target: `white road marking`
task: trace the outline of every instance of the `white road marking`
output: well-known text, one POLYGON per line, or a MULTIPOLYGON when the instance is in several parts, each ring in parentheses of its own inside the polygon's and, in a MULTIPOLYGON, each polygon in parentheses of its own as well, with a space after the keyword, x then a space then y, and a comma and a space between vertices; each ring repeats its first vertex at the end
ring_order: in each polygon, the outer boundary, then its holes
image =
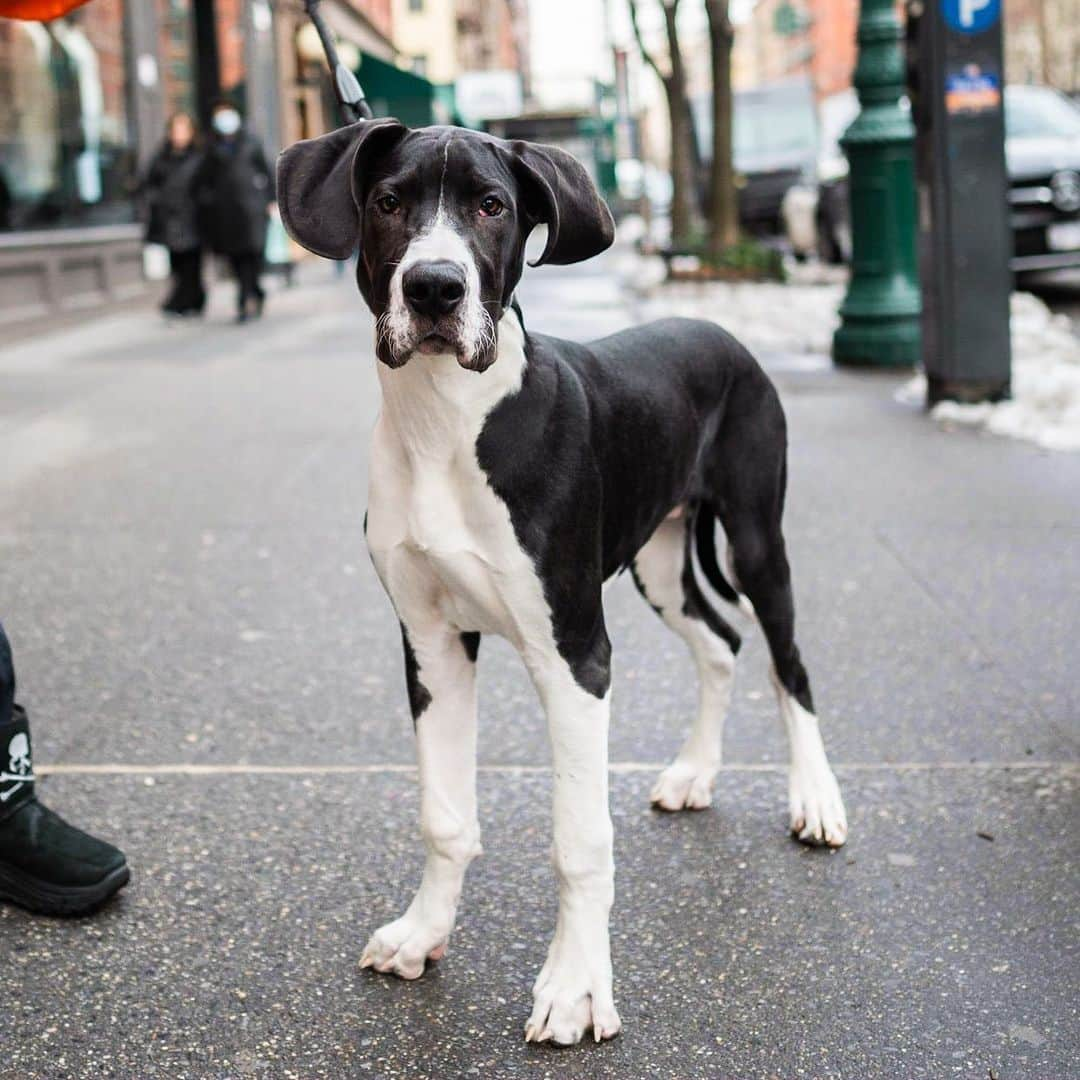
MULTIPOLYGON (((59 763, 47 764, 35 763, 36 777, 73 775, 134 776, 157 775, 202 776, 263 775, 276 776, 322 776, 345 775, 412 774, 418 770, 415 764, 403 763, 284 765, 231 763, 209 764, 185 763, 59 763)), ((843 763, 834 765, 836 771, 860 773, 931 771, 1032 771, 1049 770, 1067 773, 1080 773, 1080 763, 1026 759, 1022 761, 989 762, 941 762, 843 763)), ((523 765, 508 763, 478 764, 478 772, 493 774, 549 774, 552 770, 550 765, 523 765)), ((718 766, 718 773, 787 773, 787 763, 726 763, 718 766)), ((667 762, 609 762, 608 771, 613 774, 652 773, 663 769, 667 762)))

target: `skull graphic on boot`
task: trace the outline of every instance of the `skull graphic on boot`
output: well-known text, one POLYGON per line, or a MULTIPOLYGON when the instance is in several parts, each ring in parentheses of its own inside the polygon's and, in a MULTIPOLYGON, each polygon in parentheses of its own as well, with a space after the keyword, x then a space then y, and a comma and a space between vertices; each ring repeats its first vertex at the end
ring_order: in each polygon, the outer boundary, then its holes
POLYGON ((12 784, 13 786, 0 790, 0 802, 7 802, 24 784, 33 782, 34 778, 33 774, 29 738, 25 732, 19 731, 14 734, 8 744, 8 752, 9 762, 8 771, 0 772, 0 784, 12 784))

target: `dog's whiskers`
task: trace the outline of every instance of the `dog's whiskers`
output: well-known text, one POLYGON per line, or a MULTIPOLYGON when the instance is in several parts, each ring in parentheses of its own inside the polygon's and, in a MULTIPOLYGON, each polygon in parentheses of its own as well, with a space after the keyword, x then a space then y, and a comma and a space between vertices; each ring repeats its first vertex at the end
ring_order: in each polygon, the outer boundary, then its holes
POLYGON ((389 309, 379 316, 376 321, 376 333, 377 347, 385 344, 395 365, 401 362, 403 353, 407 347, 407 342, 402 340, 403 336, 389 309))

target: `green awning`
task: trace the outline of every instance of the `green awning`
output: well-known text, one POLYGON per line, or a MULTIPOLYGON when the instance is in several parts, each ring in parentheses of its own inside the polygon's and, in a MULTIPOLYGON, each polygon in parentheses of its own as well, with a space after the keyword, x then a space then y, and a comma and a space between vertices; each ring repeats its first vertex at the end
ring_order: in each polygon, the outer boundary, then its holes
POLYGON ((375 116, 393 116, 410 126, 424 126, 432 124, 454 122, 453 87, 436 85, 416 73, 404 70, 377 57, 363 52, 356 74, 375 116))

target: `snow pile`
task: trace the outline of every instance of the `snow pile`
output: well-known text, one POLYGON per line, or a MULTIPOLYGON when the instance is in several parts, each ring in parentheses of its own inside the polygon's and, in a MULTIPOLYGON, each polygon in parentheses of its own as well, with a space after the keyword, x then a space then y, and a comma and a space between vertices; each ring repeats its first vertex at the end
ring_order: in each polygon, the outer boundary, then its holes
MULTIPOLYGON (((952 402, 940 402, 931 411, 932 418, 942 423, 978 427, 997 435, 1028 440, 1048 450, 1080 450, 1080 342, 1065 316, 1052 314, 1043 302, 1028 293, 1014 293, 1011 303, 1012 371, 1012 399, 995 404, 962 405, 952 402)), ((920 405, 925 401, 926 387, 925 375, 918 375, 897 392, 897 401, 920 405)))
POLYGON ((797 353, 830 354, 834 330, 840 321, 837 312, 844 295, 843 284, 814 285, 767 283, 680 283, 667 283, 660 292, 643 300, 643 318, 653 318, 672 315, 712 319, 752 350, 797 353))
MULTIPOLYGON (((642 321, 670 315, 707 318, 720 324, 753 351, 829 355, 846 287, 842 277, 805 267, 796 267, 788 284, 754 283, 661 283, 664 277, 662 260, 628 255, 617 269, 624 285, 639 295, 636 314, 642 321)), ((1011 299, 1012 399, 998 404, 963 405, 942 401, 930 413, 940 423, 978 427, 997 435, 1029 440, 1048 450, 1080 450, 1080 341, 1066 316, 1053 314, 1042 301, 1028 293, 1014 293, 1011 299)), ((901 402, 922 407, 926 398, 926 377, 920 374, 900 388, 895 397, 901 402)))

